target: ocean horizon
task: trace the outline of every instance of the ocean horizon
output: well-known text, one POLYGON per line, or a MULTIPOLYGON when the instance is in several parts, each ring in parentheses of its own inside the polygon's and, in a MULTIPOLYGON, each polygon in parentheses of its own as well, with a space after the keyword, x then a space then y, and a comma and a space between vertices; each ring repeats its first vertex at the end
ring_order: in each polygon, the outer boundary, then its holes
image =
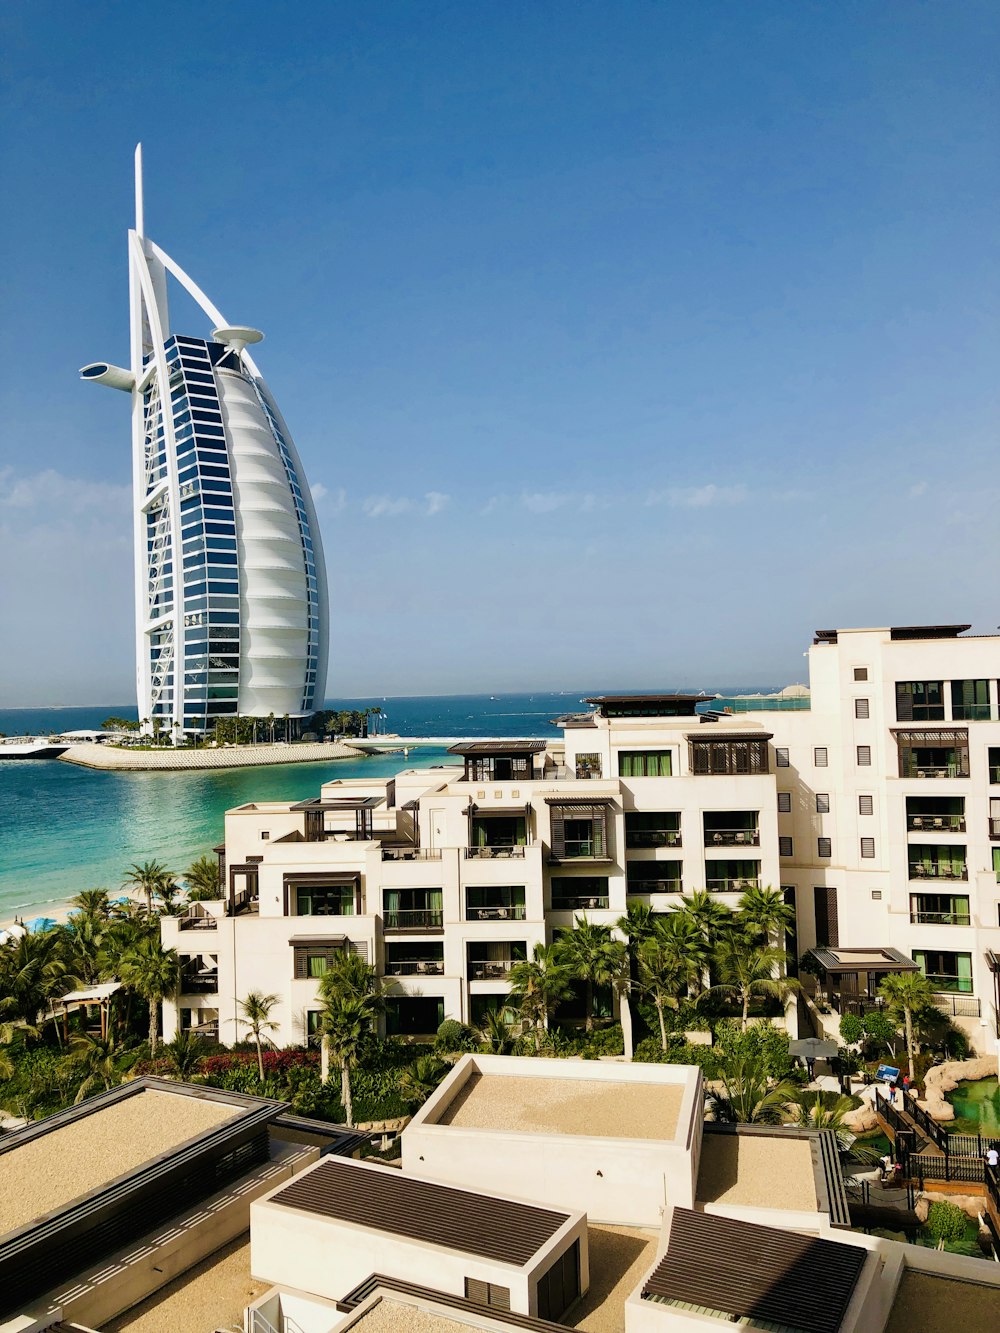
MULTIPOLYGON (((126 773, 97 771, 54 760, 0 760, 0 806, 6 814, 0 829, 0 922, 45 915, 85 888, 118 889, 130 863, 156 859, 179 875, 189 863, 223 841, 225 810, 252 800, 298 801, 317 794, 322 783, 341 778, 390 776, 404 768, 453 762, 442 747, 422 747, 419 754, 399 754, 238 769, 126 773)), ((384 710, 380 729, 406 736, 557 736, 552 719, 565 712, 579 711, 587 694, 613 692, 612 690, 424 696, 375 696, 327 701, 326 708, 378 706, 384 710)), ((97 727, 107 716, 137 716, 134 704, 44 709, 0 709, 0 732, 38 734, 97 727)), ((705 690, 705 694, 770 692, 771 685, 705 690)))

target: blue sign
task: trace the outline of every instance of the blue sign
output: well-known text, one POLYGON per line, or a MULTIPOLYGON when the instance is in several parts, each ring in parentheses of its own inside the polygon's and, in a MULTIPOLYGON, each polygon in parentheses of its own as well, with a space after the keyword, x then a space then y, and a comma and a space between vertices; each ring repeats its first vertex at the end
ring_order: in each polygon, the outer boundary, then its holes
POLYGON ((886 1065, 880 1064, 876 1072, 876 1079, 880 1081, 891 1082, 899 1079, 899 1069, 886 1065))

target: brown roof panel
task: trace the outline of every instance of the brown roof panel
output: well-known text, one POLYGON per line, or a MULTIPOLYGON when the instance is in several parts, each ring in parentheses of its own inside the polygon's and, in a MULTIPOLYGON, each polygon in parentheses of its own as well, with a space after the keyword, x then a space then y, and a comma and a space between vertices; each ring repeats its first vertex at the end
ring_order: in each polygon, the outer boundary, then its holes
POLYGON ((449 748, 448 753, 464 756, 489 755, 507 755, 536 754, 544 751, 547 744, 546 740, 523 739, 510 739, 508 740, 490 740, 461 742, 449 748))
POLYGON ((570 1214, 484 1195, 330 1157, 313 1170, 302 1174, 269 1201, 376 1230, 523 1267, 566 1222, 570 1214))
POLYGON ((696 1306, 734 1317, 770 1322, 807 1333, 838 1333, 868 1253, 860 1247, 678 1208, 673 1213, 667 1251, 644 1285, 642 1299, 696 1306))

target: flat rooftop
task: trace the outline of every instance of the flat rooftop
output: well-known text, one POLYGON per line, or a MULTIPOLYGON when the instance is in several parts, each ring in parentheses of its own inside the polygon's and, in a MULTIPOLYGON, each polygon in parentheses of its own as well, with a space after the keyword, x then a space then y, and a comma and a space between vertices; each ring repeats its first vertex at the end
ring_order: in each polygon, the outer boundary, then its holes
POLYGON ((255 1280, 251 1275, 249 1234, 244 1234, 217 1251, 117 1318, 102 1323, 103 1333, 198 1333, 208 1333, 240 1326, 245 1308, 268 1290, 270 1283, 255 1280))
POLYGON ((435 1123, 465 1128, 645 1140, 674 1140, 686 1085, 612 1080, 595 1080, 558 1077, 531 1077, 472 1073, 451 1102, 445 1107, 435 1123))
POLYGON ((365 1165, 344 1159, 328 1157, 265 1201, 270 1204, 302 1210, 357 1226, 524 1267, 569 1220, 572 1214, 465 1190, 403 1175, 399 1170, 365 1165))
POLYGON ((941 1333, 945 1330, 956 1328, 979 1330, 995 1329, 1000 1319, 1000 1289, 996 1286, 958 1279, 940 1277, 908 1269, 904 1272, 884 1333, 941 1333))
POLYGON ((702 1144, 696 1198, 701 1203, 717 1203, 813 1212, 818 1209, 818 1202, 810 1139, 705 1133, 702 1144))
POLYGON ((224 1123, 246 1113, 241 1106, 196 1097, 186 1093, 144 1089, 137 1094, 94 1108, 93 1112, 9 1148, 0 1155, 0 1170, 4 1187, 0 1194, 0 1236, 29 1224, 114 1181, 155 1158, 224 1123))
POLYGON ((588 1246, 590 1277, 590 1289, 563 1319, 567 1326, 585 1333, 620 1333, 624 1326, 624 1308, 626 1299, 639 1284, 655 1260, 659 1236, 655 1231, 608 1225, 588 1225, 588 1246))
POLYGON ((453 1333, 457 1330, 469 1330, 470 1321, 424 1310, 412 1304, 383 1297, 379 1302, 349 1326, 350 1333, 357 1329, 359 1333, 453 1333))

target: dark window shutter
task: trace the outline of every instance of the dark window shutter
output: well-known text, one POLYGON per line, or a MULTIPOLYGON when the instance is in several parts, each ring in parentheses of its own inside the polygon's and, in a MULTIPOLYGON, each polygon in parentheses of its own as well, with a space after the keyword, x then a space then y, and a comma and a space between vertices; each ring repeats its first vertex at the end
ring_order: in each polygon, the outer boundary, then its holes
POLYGON ((857 698, 855 701, 855 715, 857 719, 868 719, 870 715, 869 699, 865 698, 857 698))
POLYGON ((554 857, 561 859, 565 857, 565 817, 564 810, 560 807, 551 807, 551 852, 554 857))
POLYGON ((506 1287, 490 1283, 489 1288, 488 1305, 505 1310, 510 1310, 510 1289, 506 1287))
POLYGON ((367 941, 348 941, 348 945, 350 952, 360 957, 366 962, 368 961, 368 946, 367 941))
POLYGON ((837 896, 837 888, 814 887, 816 933, 816 942, 818 946, 835 947, 839 946, 839 926, 837 896))
POLYGON ((864 815, 873 815, 873 795, 859 795, 859 814, 864 815))
POLYGON ((830 801, 828 793, 816 793, 816 809, 817 813, 828 813, 830 809, 830 801))
POLYGON ((875 854, 875 839, 872 837, 862 837, 860 841, 861 847, 861 856, 864 858, 874 858, 875 854))
POLYGON ((295 946, 294 953, 294 975, 296 979, 304 979, 308 978, 308 949, 295 946))
POLYGON ((868 669, 865 667, 854 667, 854 681, 868 681, 868 669))
POLYGON ((871 758, 871 747, 867 745, 859 745, 857 748, 857 764, 860 766, 870 766, 872 761, 871 758))
POLYGON ((791 793, 787 792, 779 792, 777 797, 778 803, 778 811, 785 813, 791 812, 791 793))
POLYGON ((481 1305, 489 1305, 490 1284, 482 1280, 465 1277, 465 1295, 467 1299, 481 1305))

